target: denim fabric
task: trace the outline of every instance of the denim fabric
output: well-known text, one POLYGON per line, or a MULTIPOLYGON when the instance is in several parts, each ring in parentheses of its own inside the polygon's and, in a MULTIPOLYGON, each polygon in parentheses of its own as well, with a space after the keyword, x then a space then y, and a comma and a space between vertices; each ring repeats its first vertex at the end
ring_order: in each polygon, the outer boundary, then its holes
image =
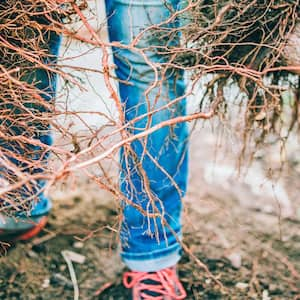
MULTIPOLYGON (((42 96, 45 100, 50 101, 54 99, 56 91, 57 79, 56 73, 51 73, 44 70, 38 70, 27 77, 27 81, 32 82, 37 82, 36 86, 39 90, 43 91, 42 96)), ((31 216, 36 216, 46 214, 49 212, 52 206, 51 200, 42 192, 39 196, 39 201, 32 204, 31 216)), ((56 35, 55 32, 47 35, 49 39, 49 47, 50 51, 49 62, 51 64, 55 63, 58 55, 59 49, 61 42, 61 36, 56 35)), ((48 128, 44 128, 40 130, 36 137, 42 143, 48 145, 52 145, 53 141, 50 129, 50 125, 48 128)), ((42 189, 45 184, 45 181, 40 181, 38 186, 42 189)), ((44 156, 44 161, 48 158, 50 153, 48 151, 44 156)), ((41 170, 36 170, 37 173, 41 170)), ((37 145, 33 147, 38 148, 37 145)))
MULTIPOLYGON (((181 236, 181 216, 182 206, 181 201, 186 191, 188 171, 188 129, 187 124, 183 123, 170 127, 165 127, 153 133, 146 138, 131 143, 131 153, 124 149, 120 150, 120 188, 125 197, 137 204, 147 212, 159 212, 161 217, 149 218, 132 206, 123 201, 123 218, 120 236, 122 249, 121 254, 124 261, 131 269, 141 271, 154 271, 176 264, 180 257, 180 244, 178 240, 181 236), (145 180, 143 173, 147 175, 145 180)), ((126 121, 130 121, 136 117, 163 106, 171 100, 184 94, 185 87, 183 74, 171 68, 165 71, 164 78, 160 73, 158 79, 163 79, 160 84, 154 87, 146 95, 146 91, 156 78, 152 69, 138 52, 114 47, 113 52, 117 76, 130 84, 119 83, 119 91, 124 107, 126 121)), ((110 41, 119 41, 124 44, 129 44, 140 31, 150 25, 157 24, 170 17, 170 8, 176 9, 179 1, 150 0, 106 0, 106 6, 110 41)), ((159 111, 134 123, 130 130, 131 134, 138 133, 163 121, 186 114, 186 100, 182 99, 171 107, 159 111)), ((174 34, 172 39, 158 36, 149 32, 138 43, 137 48, 149 48, 146 52, 148 59, 152 62, 163 62, 168 60, 168 56, 157 54, 158 46, 171 45, 178 46, 180 37, 174 34)), ((31 214, 36 215, 44 213, 51 207, 50 201, 42 195, 40 201, 34 208, 31 214)), ((55 90, 55 78, 41 75, 43 87, 48 86, 51 90, 55 90)), ((52 54, 56 54, 58 50, 59 40, 56 38, 50 42, 52 54)), ((172 24, 164 25, 166 31, 178 25, 178 21, 174 20, 172 24)), ((42 140, 47 144, 51 143, 50 135, 45 135, 42 140)))
MULTIPOLYGON (((54 72, 50 72, 45 70, 36 68, 32 71, 23 73, 21 80, 28 83, 33 84, 41 91, 41 96, 47 101, 53 101, 55 97, 57 76, 54 72)), ((32 160, 41 160, 41 152, 43 152, 42 162, 46 163, 50 153, 42 151, 40 146, 25 144, 21 146, 17 143, 0 139, 0 147, 21 155, 23 155, 25 151, 28 156, 30 152, 32 160)), ((56 62, 61 40, 61 37, 53 32, 45 32, 43 38, 43 39, 48 46, 48 57, 43 59, 44 62, 53 64, 56 62)), ((37 202, 36 200, 31 203, 31 208, 30 215, 33 216, 43 215, 48 213, 52 206, 50 199, 46 197, 43 192, 39 192, 37 202)), ((28 122, 27 126, 36 129, 33 137, 46 145, 50 145, 53 143, 50 128, 49 124, 30 124, 28 122)), ((34 195, 37 191, 41 191, 45 183, 43 180, 38 180, 38 182, 33 186, 30 192, 26 187, 22 187, 19 192, 24 197, 34 195)), ((11 121, 2 121, 7 123, 5 126, 10 128, 10 133, 16 136, 25 134, 26 128, 21 128, 9 123, 11 121)), ((33 103, 28 102, 23 105, 34 114, 34 111, 45 112, 46 108, 33 103)), ((27 163, 22 163, 16 159, 8 157, 12 163, 19 166, 25 173, 28 168, 27 163)), ((16 116, 18 119, 19 109, 12 103, 8 104, 5 104, 6 109, 10 109, 16 116)), ((5 174, 6 170, 0 164, 0 177, 5 178, 5 174)), ((38 173, 42 172, 41 168, 31 168, 31 173, 38 173)), ((19 212, 16 216, 24 216, 24 212, 19 212)), ((5 201, 5 199, 0 199, 0 201, 5 201)), ((29 215, 27 211, 25 215, 29 215)))

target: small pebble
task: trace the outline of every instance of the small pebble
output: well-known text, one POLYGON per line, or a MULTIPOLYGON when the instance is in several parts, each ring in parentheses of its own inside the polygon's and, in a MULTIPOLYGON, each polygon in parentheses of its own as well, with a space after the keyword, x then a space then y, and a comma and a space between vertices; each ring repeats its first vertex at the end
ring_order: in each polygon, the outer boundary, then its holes
POLYGON ((66 265, 60 265, 59 267, 60 271, 65 271, 66 269, 66 265))
POLYGON ((269 296, 269 291, 268 290, 264 290, 262 294, 262 300, 271 300, 271 298, 269 296))
POLYGON ((42 288, 46 289, 47 288, 50 286, 50 279, 49 278, 45 278, 42 285, 42 288))
POLYGON ((84 247, 84 243, 77 241, 78 242, 74 242, 73 247, 79 249, 80 249, 84 247))
POLYGON ((238 282, 235 286, 237 289, 242 290, 246 290, 249 286, 249 284, 241 282, 238 282))
POLYGON ((59 273, 55 273, 51 276, 50 281, 51 284, 56 284, 68 288, 72 289, 73 287, 72 281, 67 278, 63 275, 59 273))
POLYGON ((239 269, 242 265, 242 257, 240 253, 238 252, 233 252, 226 256, 226 257, 230 262, 233 267, 237 269, 239 269))

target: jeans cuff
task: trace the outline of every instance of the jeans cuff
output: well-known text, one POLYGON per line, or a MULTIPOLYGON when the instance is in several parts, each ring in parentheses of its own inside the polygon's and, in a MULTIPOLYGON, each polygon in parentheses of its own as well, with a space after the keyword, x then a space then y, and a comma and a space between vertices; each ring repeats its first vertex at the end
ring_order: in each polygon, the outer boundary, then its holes
POLYGON ((145 1, 137 0, 115 0, 115 2, 124 4, 129 6, 133 5, 138 6, 143 6, 147 7, 152 6, 160 6, 164 5, 164 2, 161 0, 143 0, 145 1))
POLYGON ((153 255, 154 253, 148 254, 149 258, 145 258, 147 254, 143 254, 140 256, 144 258, 135 257, 131 256, 130 258, 122 253, 121 254, 122 259, 126 266, 133 271, 144 272, 153 272, 157 271, 173 266, 177 264, 181 257, 181 248, 178 246, 176 250, 168 253, 169 254, 163 255, 157 255, 158 253, 155 253, 156 255, 153 255))

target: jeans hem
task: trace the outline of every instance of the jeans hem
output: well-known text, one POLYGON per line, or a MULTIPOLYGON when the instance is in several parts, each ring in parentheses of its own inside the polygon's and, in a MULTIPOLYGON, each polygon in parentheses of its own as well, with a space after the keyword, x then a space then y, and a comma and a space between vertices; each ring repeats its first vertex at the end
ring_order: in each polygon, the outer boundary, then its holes
POLYGON ((123 261, 127 267, 134 271, 145 272, 152 272, 167 268, 173 266, 177 264, 181 257, 181 248, 178 244, 172 247, 150 252, 151 253, 126 253, 122 252, 121 255, 123 261))
POLYGON ((140 1, 132 0, 115 0, 115 2, 128 5, 145 6, 161 6, 164 2, 161 0, 155 1, 155 0, 150 1, 144 0, 145 1, 138 0, 140 1))
POLYGON ((123 261, 127 267, 133 271, 142 272, 154 272, 167 268, 171 267, 177 264, 181 257, 180 251, 178 250, 177 252, 171 253, 163 257, 156 258, 152 259, 140 260, 135 260, 123 258, 123 261))

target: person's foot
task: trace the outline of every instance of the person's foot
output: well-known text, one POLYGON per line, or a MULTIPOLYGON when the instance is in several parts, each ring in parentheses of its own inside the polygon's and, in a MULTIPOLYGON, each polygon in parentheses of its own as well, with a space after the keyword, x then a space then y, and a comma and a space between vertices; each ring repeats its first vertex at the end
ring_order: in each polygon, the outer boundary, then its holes
POLYGON ((135 272, 133 271, 124 273, 123 279, 123 283, 126 288, 131 288, 132 292, 133 300, 178 300, 186 298, 186 293, 177 275, 176 271, 176 267, 171 267, 155 272, 135 272))
POLYGON ((17 218, 6 216, 0 213, 0 242, 9 242, 24 241, 30 239, 38 234, 45 226, 47 222, 47 216, 41 216, 22 218, 17 218))

